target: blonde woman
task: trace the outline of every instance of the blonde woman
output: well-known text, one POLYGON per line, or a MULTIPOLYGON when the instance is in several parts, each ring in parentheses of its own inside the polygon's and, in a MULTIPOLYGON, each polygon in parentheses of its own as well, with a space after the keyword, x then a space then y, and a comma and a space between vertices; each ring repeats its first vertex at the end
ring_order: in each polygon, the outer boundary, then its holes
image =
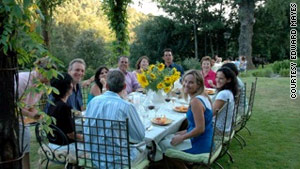
POLYGON ((192 144, 192 148, 183 151, 192 154, 209 153, 211 148, 211 143, 213 132, 213 127, 212 123, 213 115, 211 102, 208 96, 204 90, 204 82, 200 71, 196 70, 189 70, 183 77, 183 91, 185 98, 189 95, 191 99, 190 100, 188 111, 186 114, 188 122, 188 126, 186 130, 183 130, 176 133, 171 142, 174 146, 182 142, 187 139, 190 139, 192 144))

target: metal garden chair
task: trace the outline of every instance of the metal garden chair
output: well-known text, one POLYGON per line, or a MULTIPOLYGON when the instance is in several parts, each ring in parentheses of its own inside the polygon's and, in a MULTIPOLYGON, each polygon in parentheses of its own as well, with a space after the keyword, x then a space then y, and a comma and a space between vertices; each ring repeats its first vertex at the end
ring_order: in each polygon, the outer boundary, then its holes
POLYGON ((128 169, 134 168, 138 169, 142 169, 146 167, 150 162, 146 159, 134 166, 132 166, 130 156, 131 152, 131 148, 138 148, 145 144, 145 142, 140 143, 142 144, 131 145, 129 141, 128 118, 124 121, 115 120, 101 119, 86 117, 76 117, 75 115, 74 120, 76 131, 75 133, 83 133, 83 140, 74 140, 80 144, 76 144, 76 158, 77 166, 86 168, 117 169, 123 168, 128 169), (97 125, 92 125, 92 123, 95 124, 97 125), (82 145, 81 147, 77 145, 82 145))
POLYGON ((193 163, 193 165, 201 165, 203 164, 210 168, 212 164, 216 164, 217 165, 221 168, 223 169, 223 166, 216 161, 220 158, 220 157, 224 143, 225 133, 226 124, 227 120, 225 120, 224 128, 222 130, 218 129, 216 125, 219 119, 219 112, 220 112, 224 109, 226 109, 225 119, 227 118, 228 102, 226 102, 223 107, 219 110, 217 112, 215 118, 213 136, 211 142, 212 140, 212 145, 209 153, 196 154, 192 154, 184 152, 179 150, 171 149, 167 149, 165 153, 165 155, 169 158, 173 158, 181 160, 185 162, 193 163))
POLYGON ((46 129, 44 129, 40 123, 37 123, 35 129, 36 138, 40 146, 38 152, 40 155, 40 165, 42 165, 47 160, 45 168, 47 169, 50 161, 58 164, 62 164, 66 165, 66 167, 71 169, 72 168, 72 164, 70 163, 76 163, 74 162, 75 158, 75 155, 70 153, 70 149, 69 144, 67 137, 59 128, 52 124, 49 126, 52 130, 53 131, 53 135, 49 133, 46 129), (62 144, 60 145, 53 144, 50 142, 56 142, 58 141, 62 144))
POLYGON ((240 131, 245 128, 249 133, 251 136, 251 134, 250 130, 246 127, 246 125, 250 118, 252 114, 252 111, 254 103, 254 99, 256 90, 257 79, 257 77, 253 83, 252 81, 250 93, 248 106, 247 110, 243 116, 242 117, 241 123, 236 126, 235 129, 235 134, 236 132, 235 139, 241 144, 241 148, 243 148, 243 146, 246 146, 246 142, 244 138, 239 134, 239 130, 240 131), (242 140, 243 144, 241 143, 240 139, 242 140))

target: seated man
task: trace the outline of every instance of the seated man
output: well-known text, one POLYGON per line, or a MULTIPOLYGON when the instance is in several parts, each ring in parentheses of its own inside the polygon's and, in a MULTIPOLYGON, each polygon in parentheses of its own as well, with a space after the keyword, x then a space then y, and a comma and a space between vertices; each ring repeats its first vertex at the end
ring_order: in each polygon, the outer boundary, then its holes
POLYGON ((129 60, 127 56, 121 56, 118 61, 118 70, 120 70, 125 76, 126 90, 127 94, 128 94, 135 91, 140 88, 140 86, 136 78, 135 73, 129 72, 127 70, 129 66, 129 60))
MULTIPOLYGON (((83 77, 85 72, 85 69, 86 65, 83 59, 80 59, 79 58, 72 60, 69 64, 68 70, 68 74, 72 77, 72 82, 73 86, 72 88, 72 92, 67 101, 67 105, 71 106, 71 108, 75 110, 82 111, 83 109, 83 105, 81 88, 80 84, 79 84, 83 77)), ((50 105, 48 102, 45 108, 45 111, 48 115, 49 111, 50 105)), ((49 95, 49 99, 52 101, 54 101, 54 97, 51 95, 49 95)))
POLYGON ((165 67, 168 68, 172 69, 174 67, 181 73, 181 77, 184 75, 184 71, 182 67, 181 66, 174 63, 173 60, 172 50, 169 48, 165 48, 163 52, 164 52, 163 60, 164 60, 165 67))
MULTIPOLYGON (((130 142, 140 142, 144 140, 145 134, 145 129, 135 108, 131 103, 124 100, 120 97, 122 91, 126 89, 125 78, 124 74, 118 70, 113 70, 108 73, 107 78, 107 82, 106 86, 108 90, 101 95, 94 98, 88 105, 85 116, 93 118, 102 119, 116 120, 125 121, 128 117, 128 128, 129 132, 130 142)), ((145 152, 140 152, 135 148, 130 148, 130 158, 133 165, 138 164, 141 160, 145 158, 145 152)), ((108 140, 110 139, 105 140, 101 137, 85 137, 85 142, 97 143, 99 140, 106 143, 107 146, 112 144, 117 145, 121 144, 119 139, 108 140)), ((96 126, 96 125, 102 125, 91 120, 86 120, 84 125, 96 126)), ((93 153, 91 158, 96 160, 104 158, 104 156, 102 153, 99 158, 97 153, 93 153)), ((84 127, 84 134, 90 134, 90 129, 92 133, 94 128, 84 127)), ((109 166, 104 166, 107 165, 101 162, 101 166, 97 166, 100 168, 112 168, 111 164, 107 164, 109 166)), ((90 149, 97 150, 98 146, 97 144, 92 144, 90 149)), ((107 133, 104 129, 100 129, 98 135, 103 135, 103 133, 107 133)), ((109 155, 107 160, 111 161, 117 158, 112 156, 110 158, 109 155)), ((102 149, 98 151, 106 151, 102 149)), ((122 125, 121 129, 125 127, 122 125)), ((112 148, 108 146, 107 149, 112 148)), ((107 150, 112 152, 114 150, 107 150)), ((124 149, 122 152, 126 153, 124 149)), ((91 146, 85 146, 88 148, 91 146)), ((121 153, 120 151, 115 153, 121 153)), ((118 133, 113 133, 114 135, 118 133)))

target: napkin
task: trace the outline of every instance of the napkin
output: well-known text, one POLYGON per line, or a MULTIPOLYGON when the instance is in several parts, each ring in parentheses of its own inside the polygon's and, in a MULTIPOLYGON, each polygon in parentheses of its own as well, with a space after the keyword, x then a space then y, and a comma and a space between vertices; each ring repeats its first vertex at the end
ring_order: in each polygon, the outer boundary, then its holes
POLYGON ((171 135, 167 135, 163 140, 159 142, 159 145, 162 151, 163 152, 164 152, 168 149, 170 148, 178 150, 186 150, 192 148, 191 140, 189 139, 184 140, 183 142, 175 146, 171 145, 171 141, 174 136, 174 134, 169 134, 171 135))

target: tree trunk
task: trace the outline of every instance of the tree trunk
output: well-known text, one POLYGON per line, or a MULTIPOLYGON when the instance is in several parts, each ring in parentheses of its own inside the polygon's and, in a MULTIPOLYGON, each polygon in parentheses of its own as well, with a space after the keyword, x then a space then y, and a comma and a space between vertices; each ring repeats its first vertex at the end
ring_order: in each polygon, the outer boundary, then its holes
POLYGON ((44 21, 43 19, 41 23, 42 31, 42 35, 44 39, 45 45, 46 45, 49 50, 50 48, 50 39, 49 32, 50 24, 50 20, 52 16, 50 16, 48 7, 49 8, 47 4, 46 5, 47 1, 46 3, 47 0, 42 0, 41 3, 40 8, 44 16, 44 21))
MULTIPOLYGON (((0 79, 2 79, 0 82, 0 139, 0 169, 17 169, 22 168, 21 161, 23 159, 17 160, 21 155, 19 149, 19 142, 18 138, 19 136, 18 113, 16 111, 16 99, 17 97, 14 91, 14 79, 18 77, 14 76, 17 74, 17 56, 15 52, 8 51, 5 55, 2 50, 0 52, 0 79)), ((3 49, 3 45, 0 45, 0 49, 3 49)), ((2 33, 1 29, 0 33, 2 33)))
POLYGON ((195 40, 194 38, 195 50, 195 58, 198 59, 198 47, 197 32, 197 28, 196 21, 194 18, 194 36, 195 40))
POLYGON ((211 54, 212 58, 215 54, 214 55, 215 51, 214 53, 214 47, 212 38, 212 34, 210 30, 208 35, 209 35, 210 46, 211 52, 211 54))
POLYGON ((254 0, 241 0, 239 4, 239 16, 240 26, 239 45, 239 56, 245 56, 247 60, 247 69, 251 69, 255 68, 252 61, 252 44, 253 30, 253 26, 255 22, 254 13, 254 6, 255 8, 254 0))

